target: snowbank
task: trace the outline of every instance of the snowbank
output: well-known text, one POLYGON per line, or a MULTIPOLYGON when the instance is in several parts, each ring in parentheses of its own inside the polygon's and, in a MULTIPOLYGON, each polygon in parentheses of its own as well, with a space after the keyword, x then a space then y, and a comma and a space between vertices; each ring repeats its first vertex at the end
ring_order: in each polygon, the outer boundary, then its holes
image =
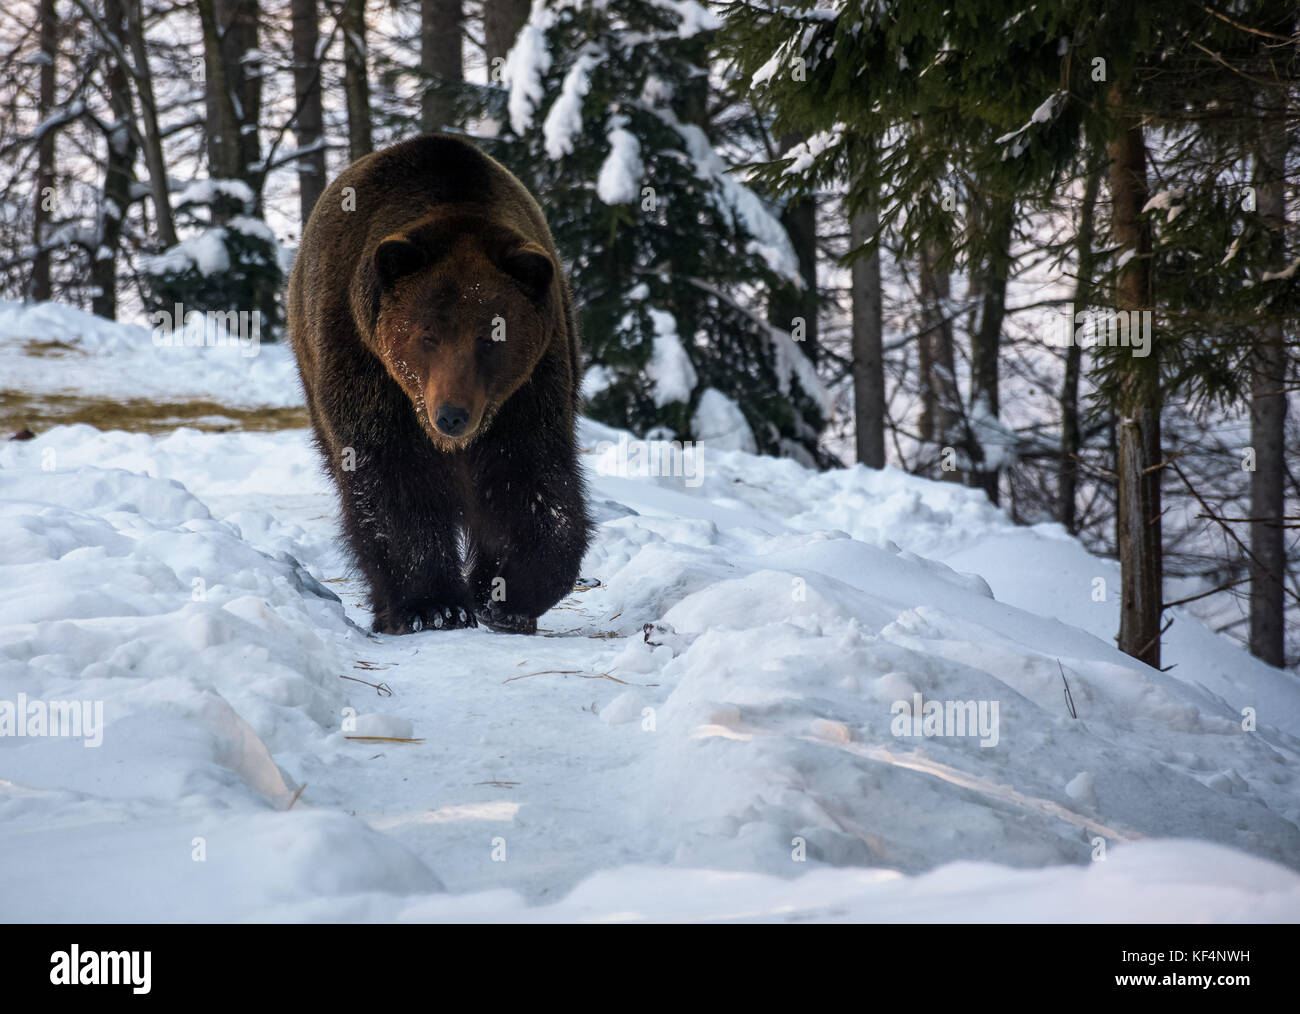
MULTIPOLYGON (((631 469, 628 435, 584 420, 580 433, 598 527, 583 573, 598 582, 560 602, 531 638, 471 630, 371 636, 362 587, 339 552, 336 503, 305 432, 132 434, 65 425, 0 450, 0 920, 294 919, 515 920, 1295 920, 1300 917, 1300 688, 1293 677, 1264 666, 1177 609, 1165 645, 1173 670, 1161 674, 1116 651, 1118 573, 1054 525, 1015 527, 974 490, 861 467, 821 473, 733 448, 734 406, 701 403, 711 439, 692 450, 691 471, 631 469)), ((297 404, 289 350, 154 349, 148 331, 53 306, 0 305, 0 361, 30 389, 297 404), (63 359, 22 354, 32 339, 64 342, 63 359)))
MULTIPOLYGON (((473 630, 376 639, 333 536, 334 507, 304 433, 140 435, 72 426, 0 450, 0 699, 103 702, 103 746, 68 737, 0 736, 0 919, 1079 919, 1295 919, 1300 913, 1300 815, 1294 783, 1296 692, 1184 617, 1170 634, 1180 668, 1161 675, 1120 654, 1103 637, 1052 617, 1060 611, 1104 633, 1109 620, 1075 601, 1106 568, 1053 529, 1015 529, 968 491, 887 471, 809 472, 790 462, 702 447, 704 481, 591 474, 600 531, 584 569, 603 584, 565 600, 529 639, 473 630), (997 702, 995 736, 897 734, 900 702, 997 702), (1245 732, 1240 707, 1256 702, 1259 727, 1245 732), (420 742, 349 740, 347 735, 397 735, 420 742), (1079 718, 1065 707, 1063 669, 1079 718)), ((584 447, 620 435, 585 423, 584 447)))
POLYGON ((27 304, 0 300, 0 359, 4 364, 3 388, 33 396, 68 393, 94 397, 177 401, 196 398, 213 398, 222 404, 243 408, 296 406, 302 404, 301 387, 290 346, 263 342, 253 350, 236 340, 196 348, 177 341, 173 347, 159 347, 147 320, 136 324, 114 322, 58 303, 27 304), (66 347, 47 346, 37 355, 23 354, 33 343, 57 342, 66 347))

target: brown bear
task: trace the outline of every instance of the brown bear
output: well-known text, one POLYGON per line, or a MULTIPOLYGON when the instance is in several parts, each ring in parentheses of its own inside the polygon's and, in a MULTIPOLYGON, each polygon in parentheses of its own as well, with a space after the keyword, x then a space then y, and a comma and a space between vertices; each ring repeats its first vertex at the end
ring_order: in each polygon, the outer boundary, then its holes
POLYGON ((289 282, 289 324, 315 438, 341 498, 343 532, 352 556, 368 583, 375 632, 394 633, 484 625, 503 631, 534 633, 538 617, 572 589, 589 540, 590 521, 574 435, 578 398, 578 348, 570 294, 550 231, 538 204, 515 176, 472 144, 450 136, 430 135, 404 141, 352 163, 321 196, 305 229, 289 282))

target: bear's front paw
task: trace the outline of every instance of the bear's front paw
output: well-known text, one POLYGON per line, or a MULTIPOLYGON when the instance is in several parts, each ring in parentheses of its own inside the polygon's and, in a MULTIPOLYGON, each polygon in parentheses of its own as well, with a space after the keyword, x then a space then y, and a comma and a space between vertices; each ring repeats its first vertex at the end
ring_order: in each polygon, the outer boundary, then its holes
POLYGON ((500 602, 493 602, 477 610, 477 619, 491 629, 498 632, 526 634, 535 634, 537 629, 537 622, 535 617, 510 612, 505 609, 500 602))
POLYGON ((443 630, 477 627, 477 620, 473 612, 460 605, 443 605, 427 604, 423 605, 389 610, 376 615, 372 628, 376 633, 395 634, 405 634, 429 630, 443 630))

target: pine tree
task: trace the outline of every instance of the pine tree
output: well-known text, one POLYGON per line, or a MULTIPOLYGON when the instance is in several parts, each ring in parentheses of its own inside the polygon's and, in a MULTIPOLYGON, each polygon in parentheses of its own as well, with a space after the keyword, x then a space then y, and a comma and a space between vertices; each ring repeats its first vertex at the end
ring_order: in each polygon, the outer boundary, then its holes
POLYGON ((190 235, 171 248, 142 260, 141 273, 145 282, 147 310, 171 315, 178 304, 184 314, 257 312, 257 329, 262 340, 277 341, 283 326, 283 307, 279 295, 284 284, 275 236, 265 222, 254 214, 257 199, 249 187, 240 180, 204 180, 190 185, 175 198, 179 222, 190 235))
POLYGON ((710 36, 718 23, 695 1, 571 0, 550 5, 538 0, 504 66, 509 122, 496 151, 539 195, 569 269, 589 362, 584 384, 592 417, 639 434, 699 440, 819 461, 817 442, 827 412, 815 370, 790 333, 770 325, 763 314, 764 294, 782 283, 800 285, 797 261, 784 228, 763 201, 732 174, 710 136, 706 112, 710 36))
MULTIPOLYGON (((1029 7, 1010 0, 991 0, 956 8, 946 3, 859 0, 838 10, 734 4, 730 29, 742 69, 776 112, 776 130, 802 131, 809 139, 799 157, 771 162, 758 175, 786 193, 843 180, 852 208, 881 193, 881 222, 896 229, 909 253, 927 254, 938 243, 950 259, 983 257, 981 230, 956 228, 938 198, 950 185, 969 206, 961 181, 978 178, 1004 195, 1032 196, 1051 192, 1086 152, 1102 144, 1109 151, 1113 253, 1098 264, 1097 290, 1109 290, 1115 311, 1143 311, 1201 302, 1201 312, 1170 323, 1148 355, 1124 347, 1096 349, 1097 410, 1117 412, 1124 438, 1118 442, 1119 554, 1124 576, 1120 648, 1159 666, 1162 551, 1160 493, 1166 466, 1160 441, 1161 406, 1175 392, 1197 399, 1240 388, 1252 371, 1238 368, 1250 342, 1237 342, 1231 321, 1213 322, 1208 303, 1223 311, 1234 305, 1222 287, 1206 278, 1208 261, 1191 264, 1195 253, 1152 246, 1145 148, 1162 124, 1192 121, 1212 138, 1225 111, 1241 108, 1227 82, 1238 76, 1237 90, 1252 80, 1224 56, 1257 46, 1259 29, 1197 3, 1157 7, 1078 0, 1029 7), (887 138, 879 159, 863 165, 850 157, 858 138, 887 138), (1180 258, 1189 277, 1172 283, 1170 267, 1180 258)), ((1277 62, 1291 61, 1295 42, 1274 16, 1265 25, 1277 62)), ((1271 312, 1281 312, 1289 284, 1268 292, 1271 312)), ((1261 21, 1257 6, 1240 17, 1261 21)))

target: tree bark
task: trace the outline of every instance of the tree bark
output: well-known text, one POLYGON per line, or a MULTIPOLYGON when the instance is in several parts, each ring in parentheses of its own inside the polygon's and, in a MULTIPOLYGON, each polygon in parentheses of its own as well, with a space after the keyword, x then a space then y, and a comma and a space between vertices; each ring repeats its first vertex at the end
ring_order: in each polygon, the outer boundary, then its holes
MULTIPOLYGON (((1067 347, 1064 379, 1060 398, 1062 425, 1061 457, 1058 463, 1058 519, 1072 535, 1077 533, 1077 493, 1079 469, 1078 455, 1081 448, 1079 393, 1082 365, 1082 347, 1072 341, 1067 347)), ((1071 309, 1076 313, 1085 311, 1091 303, 1096 256, 1094 251, 1096 202, 1100 188, 1102 173, 1099 169, 1089 173, 1086 178, 1076 242, 1076 281, 1071 309)), ((1072 336, 1075 322, 1073 318, 1066 322, 1067 332, 1072 336)))
POLYGON ((456 124, 455 98, 447 93, 446 86, 463 81, 462 40, 463 9, 461 0, 421 0, 421 42, 420 65, 425 87, 421 107, 421 126, 426 133, 439 131, 456 124))
POLYGON ((319 18, 317 0, 291 0, 293 70, 297 115, 294 125, 297 148, 305 153, 299 156, 296 163, 299 189, 301 227, 305 229, 309 217, 325 187, 326 165, 322 129, 323 122, 321 80, 321 60, 317 51, 319 43, 319 18))
MULTIPOLYGON (((1161 514, 1161 398, 1156 350, 1142 359, 1131 355, 1122 364, 1117 410, 1117 480, 1118 488, 1117 541, 1121 572, 1121 618, 1118 642, 1120 650, 1152 666, 1160 668, 1163 558, 1161 514)), ((1118 127, 1108 147, 1113 237, 1119 250, 1130 256, 1118 273, 1115 296, 1116 310, 1152 310, 1151 234, 1140 213, 1148 196, 1143 130, 1137 117, 1124 108, 1124 94, 1116 83, 1108 97, 1118 127)))
MULTIPOLYGON (((129 204, 136 150, 130 124, 132 117, 132 99, 128 75, 115 50, 107 55, 106 83, 113 120, 107 136, 107 158, 96 232, 96 248, 91 251, 92 313, 115 320, 117 308, 117 259, 123 222, 129 204)), ((122 0, 104 0, 103 8, 105 28, 116 37, 122 52, 126 50, 126 14, 122 0)))
POLYGON ((229 65, 224 40, 226 33, 228 0, 197 0, 204 45, 205 95, 207 114, 207 140, 209 175, 218 179, 240 179, 240 124, 235 95, 239 79, 229 65))
POLYGON ((365 13, 365 0, 344 0, 340 16, 340 23, 343 33, 344 67, 344 86, 348 122, 349 156, 353 162, 373 151, 367 60, 365 13))
MULTIPOLYGON (((868 257, 859 257, 851 265, 852 336, 856 453, 856 460, 872 468, 883 468, 886 464, 884 421, 885 390, 883 364, 882 288, 880 258, 878 249, 868 257)), ((877 209, 874 198, 850 216, 850 248, 855 251, 874 238, 879 226, 877 209)))
MULTIPOLYGON (((804 284, 802 290, 789 283, 774 285, 769 295, 768 323, 783 330, 792 331, 796 317, 803 319, 803 336, 798 345, 810 361, 816 364, 818 357, 818 311, 816 201, 811 197, 789 200, 780 217, 798 260, 799 274, 804 284)), ((803 140, 801 134, 790 134, 781 139, 777 148, 784 153, 803 140)))
POLYGON ((490 80, 494 83, 500 83, 500 64, 493 64, 496 59, 503 59, 513 45, 518 33, 529 17, 530 7, 529 0, 485 0, 483 13, 484 45, 490 80))
MULTIPOLYGON (((956 385, 952 320, 948 319, 950 290, 950 278, 947 270, 937 267, 941 256, 934 244, 928 244, 921 254, 919 276, 921 294, 923 333, 920 338, 922 398, 921 435, 923 440, 937 442, 942 453, 944 448, 955 447, 964 442, 958 438, 960 400, 956 385)), ((945 481, 961 481, 960 469, 944 470, 941 463, 940 477, 945 481)))
MULTIPOLYGON (((1006 295, 1014 214, 1014 201, 996 197, 990 200, 984 216, 987 233, 987 252, 982 263, 980 284, 981 302, 979 325, 972 337, 971 401, 976 423, 983 417, 996 422, 1000 412, 999 373, 1001 332, 1005 317, 1006 295)), ((971 484, 983 489, 993 505, 999 503, 1000 462, 987 463, 977 429, 972 435, 971 449, 975 464, 971 484)))
POLYGON ((171 248, 177 241, 168 187, 168 179, 157 112, 157 107, 144 32, 142 4, 141 0, 123 0, 126 4, 130 50, 135 69, 136 90, 140 101, 143 129, 141 136, 150 183, 151 194, 155 210, 155 221, 160 245, 171 248))
MULTIPOLYGON (((55 185, 55 129, 45 129, 37 143, 38 164, 33 227, 33 241, 37 252, 33 260, 30 294, 34 301, 48 301, 52 297, 50 253, 42 248, 46 238, 46 228, 51 216, 53 189, 55 185)), ((39 0, 39 43, 43 61, 39 77, 38 115, 42 123, 52 114, 55 103, 57 44, 59 21, 56 0, 39 0)))
MULTIPOLYGON (((1282 319, 1274 313, 1262 321, 1253 359, 1251 411, 1251 444, 1255 452, 1255 468, 1250 477, 1251 511, 1250 611, 1249 636, 1250 652, 1269 664, 1280 668, 1285 664, 1284 592, 1283 583, 1287 563, 1283 527, 1284 504, 1285 450, 1284 444, 1287 398, 1285 394, 1286 356, 1282 319)), ((1287 126, 1276 103, 1261 120, 1256 150, 1255 182, 1258 212, 1271 235, 1271 261, 1278 270, 1282 267, 1286 221, 1285 178, 1287 147, 1287 126)))
POLYGON ((247 56, 259 54, 259 0, 217 0, 218 11, 226 7, 229 27, 223 40, 230 80, 235 82, 239 128, 238 143, 239 156, 237 178, 244 180, 253 190, 256 200, 255 212, 260 213, 263 172, 260 166, 261 153, 259 136, 261 103, 262 69, 259 59, 249 60, 247 56))

